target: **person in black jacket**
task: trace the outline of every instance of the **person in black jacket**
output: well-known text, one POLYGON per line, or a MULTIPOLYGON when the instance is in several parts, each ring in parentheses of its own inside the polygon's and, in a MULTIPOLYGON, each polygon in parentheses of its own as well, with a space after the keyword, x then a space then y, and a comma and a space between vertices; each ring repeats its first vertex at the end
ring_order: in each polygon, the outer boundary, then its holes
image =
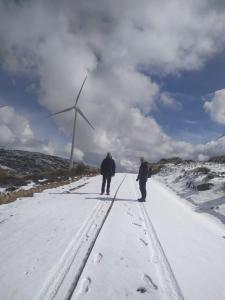
POLYGON ((106 181, 107 181, 107 188, 106 190, 108 196, 110 192, 110 189, 111 177, 115 175, 115 171, 116 165, 115 167, 115 162, 112 158, 111 154, 109 153, 108 152, 106 158, 102 161, 100 170, 102 175, 103 175, 102 183, 101 194, 104 194, 106 181))
POLYGON ((145 158, 141 157, 140 160, 141 164, 139 168, 139 172, 136 181, 139 181, 139 186, 142 197, 139 199, 137 200, 140 202, 145 202, 146 196, 146 183, 148 179, 149 175, 152 176, 149 173, 149 169, 148 162, 143 159, 145 158))

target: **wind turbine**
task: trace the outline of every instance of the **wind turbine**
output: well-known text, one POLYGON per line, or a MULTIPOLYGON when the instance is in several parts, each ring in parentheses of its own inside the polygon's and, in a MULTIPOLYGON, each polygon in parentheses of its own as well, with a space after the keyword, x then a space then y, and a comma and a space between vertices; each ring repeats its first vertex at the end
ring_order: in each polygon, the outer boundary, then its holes
POLYGON ((72 169, 73 167, 74 148, 75 141, 76 125, 77 118, 77 114, 80 114, 84 120, 88 123, 91 128, 94 129, 94 128, 87 118, 86 117, 81 110, 77 105, 82 90, 84 85, 87 78, 87 74, 82 84, 78 94, 76 98, 75 105, 73 106, 60 111, 49 115, 49 117, 52 116, 69 111, 73 110, 75 111, 74 120, 73 131, 72 138, 72 142, 70 160, 69 169, 72 169))
POLYGON ((220 135, 218 138, 217 138, 213 141, 218 141, 220 139, 225 136, 225 134, 220 135))

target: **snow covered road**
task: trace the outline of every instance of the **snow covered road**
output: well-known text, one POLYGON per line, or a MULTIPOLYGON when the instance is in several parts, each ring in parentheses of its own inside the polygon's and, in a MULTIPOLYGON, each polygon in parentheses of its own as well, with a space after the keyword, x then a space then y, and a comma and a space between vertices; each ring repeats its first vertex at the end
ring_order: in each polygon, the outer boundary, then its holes
POLYGON ((118 299, 192 299, 221 300, 225 299, 225 289, 224 285, 225 269, 223 264, 225 257, 225 234, 224 229, 219 227, 205 216, 192 211, 175 194, 153 179, 148 182, 148 197, 146 203, 137 203, 138 187, 135 181, 136 176, 131 174, 118 174, 112 179, 111 196, 99 196, 101 177, 87 178, 63 187, 52 189, 36 195, 32 198, 26 198, 7 205, 0 206, 0 238, 1 242, 0 255, 0 299, 7 300, 34 299, 38 300, 45 299, 86 299, 97 300, 118 299))
POLYGON ((172 269, 183 293, 185 299, 190 299, 225 300, 225 263, 225 229, 222 225, 218 224, 218 220, 210 218, 208 214, 201 214, 196 212, 187 204, 166 187, 157 181, 152 180, 148 181, 149 201, 145 204, 150 218, 157 232, 158 237, 169 261, 172 269))

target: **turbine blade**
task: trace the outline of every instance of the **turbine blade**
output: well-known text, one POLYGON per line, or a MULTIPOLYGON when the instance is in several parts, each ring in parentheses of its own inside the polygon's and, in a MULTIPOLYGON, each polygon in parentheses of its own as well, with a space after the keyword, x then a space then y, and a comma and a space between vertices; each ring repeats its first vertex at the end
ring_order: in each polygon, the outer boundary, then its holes
POLYGON ((225 132, 224 134, 215 139, 215 141, 216 141, 225 136, 225 132))
POLYGON ((81 87, 78 94, 75 102, 75 107, 77 105, 80 95, 84 85, 87 78, 87 75, 86 75, 81 87))
POLYGON ((85 116, 81 110, 77 107, 74 109, 76 109, 78 113, 82 116, 85 121, 89 124, 92 129, 95 129, 89 121, 85 116))
POLYGON ((49 117, 62 113, 69 111, 75 108, 74 106, 67 108, 63 110, 57 112, 49 115, 48 117, 49 117))

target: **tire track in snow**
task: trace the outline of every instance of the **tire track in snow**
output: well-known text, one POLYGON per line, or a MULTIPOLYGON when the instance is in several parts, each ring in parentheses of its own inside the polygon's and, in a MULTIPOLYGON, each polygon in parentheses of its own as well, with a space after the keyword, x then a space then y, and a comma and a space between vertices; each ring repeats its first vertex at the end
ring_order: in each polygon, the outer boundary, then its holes
MULTIPOLYGON (((162 246, 158 237, 156 231, 146 210, 144 203, 140 203, 139 206, 140 212, 143 218, 143 221, 147 229, 147 232, 150 240, 149 247, 152 247, 153 253, 156 253, 155 254, 152 259, 152 262, 155 263, 158 270, 161 278, 164 285, 164 289, 169 295, 171 300, 184 300, 184 297, 176 279, 162 246)), ((138 195, 138 189, 136 183, 134 183, 136 195, 138 195)))
POLYGON ((64 299, 67 300, 71 299, 76 288, 78 284, 79 280, 86 265, 90 256, 92 250, 102 229, 113 206, 115 199, 120 188, 125 179, 126 175, 125 175, 119 185, 117 189, 109 207, 96 233, 86 254, 86 256, 81 267, 79 272, 75 278, 67 295, 64 299))
POLYGON ((60 260, 50 273, 48 279, 47 277, 46 283, 40 294, 37 298, 39 300, 47 300, 54 299, 55 296, 72 265, 80 250, 85 242, 85 239, 88 239, 88 235, 95 220, 97 215, 99 215, 103 205, 103 203, 98 203, 94 208, 89 216, 85 221, 83 225, 76 235, 71 241, 65 250, 60 260))
POLYGON ((46 300, 59 299, 70 300, 76 288, 84 268, 89 258, 91 252, 102 228, 110 212, 119 189, 125 179, 125 175, 119 182, 119 184, 114 196, 110 204, 109 201, 99 201, 94 208, 91 213, 84 222, 82 226, 76 235, 71 241, 65 250, 60 260, 51 271, 43 287, 36 300, 46 300))

